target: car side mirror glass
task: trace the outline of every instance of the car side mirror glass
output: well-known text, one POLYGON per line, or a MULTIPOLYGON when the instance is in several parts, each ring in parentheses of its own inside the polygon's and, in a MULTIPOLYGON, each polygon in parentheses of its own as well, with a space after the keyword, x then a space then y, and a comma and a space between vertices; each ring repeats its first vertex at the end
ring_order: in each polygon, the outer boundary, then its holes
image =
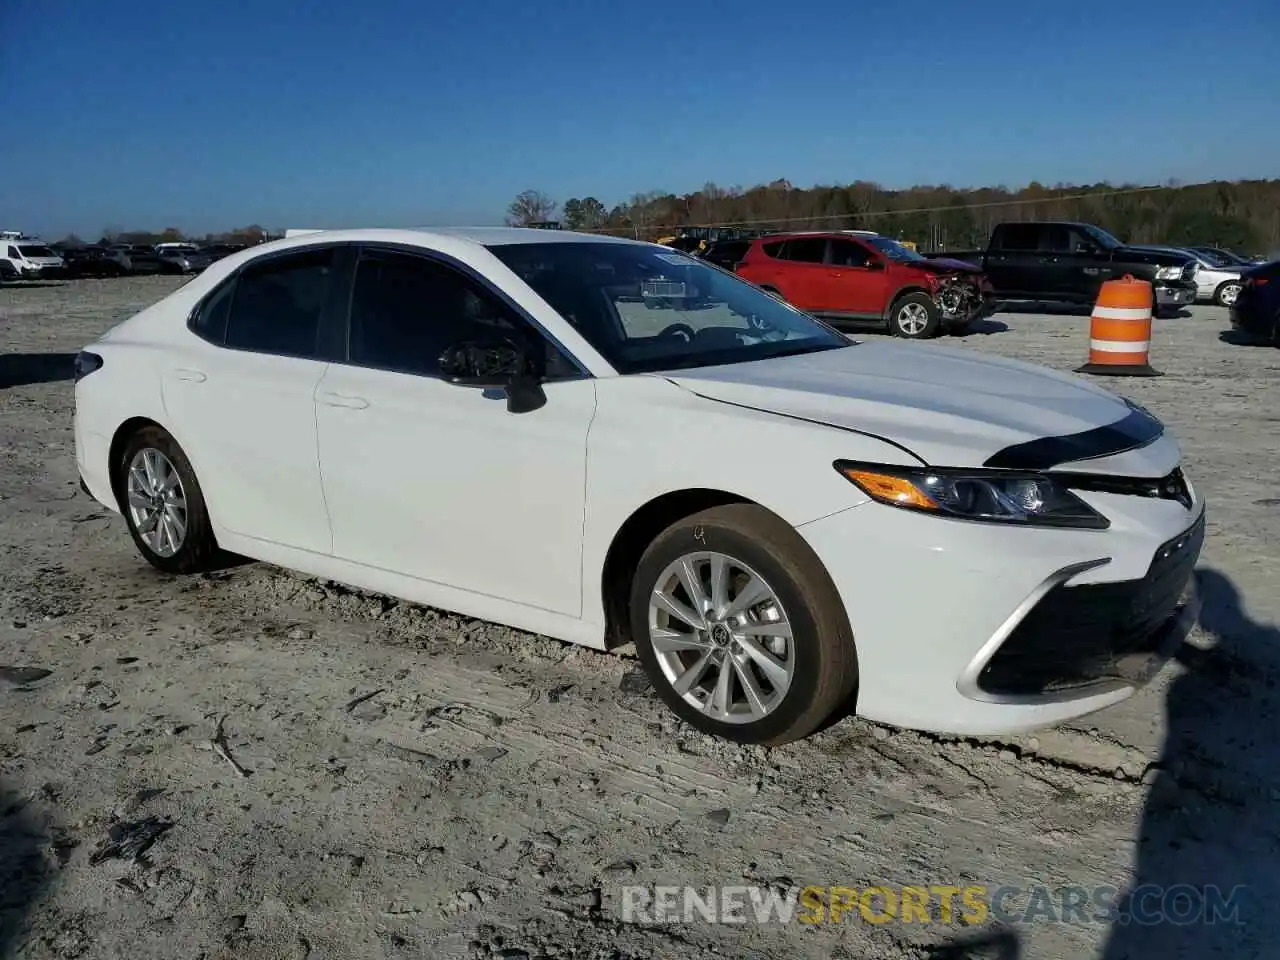
POLYGON ((439 366, 445 381, 455 385, 486 389, 500 389, 506 393, 508 411, 514 413, 532 412, 546 403, 546 397, 539 378, 533 368, 526 350, 511 339, 466 340, 449 346, 439 356, 439 366))

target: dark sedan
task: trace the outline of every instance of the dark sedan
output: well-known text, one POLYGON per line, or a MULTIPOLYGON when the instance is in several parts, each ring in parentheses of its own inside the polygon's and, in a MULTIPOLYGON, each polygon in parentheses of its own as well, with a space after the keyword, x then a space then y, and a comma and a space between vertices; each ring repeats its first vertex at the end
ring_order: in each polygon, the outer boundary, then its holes
POLYGON ((100 278, 122 276, 126 271, 122 264, 115 259, 108 248, 95 247, 65 248, 62 253, 69 276, 75 278, 95 277, 100 278))
POLYGON ((1252 338, 1280 345, 1280 258, 1254 267, 1242 273, 1243 286, 1231 310, 1231 322, 1234 329, 1252 338))

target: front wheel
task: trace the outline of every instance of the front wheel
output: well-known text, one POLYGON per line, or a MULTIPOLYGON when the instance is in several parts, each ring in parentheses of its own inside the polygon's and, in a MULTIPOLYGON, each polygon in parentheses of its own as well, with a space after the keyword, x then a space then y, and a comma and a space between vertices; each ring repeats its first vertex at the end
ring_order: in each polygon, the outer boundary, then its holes
POLYGON ((939 313, 936 305, 930 297, 922 293, 912 293, 896 301, 890 311, 889 324, 890 331, 893 335, 910 339, 927 339, 937 336, 940 325, 939 313))
POLYGON ((137 549, 150 564, 165 572, 186 574, 209 569, 216 565, 218 549, 201 489, 185 453, 169 433, 158 426, 148 426, 139 430, 127 442, 115 466, 117 497, 137 549))
POLYGON ((1230 307, 1235 303, 1242 289, 1242 284, 1238 281, 1226 281, 1217 288, 1214 295, 1214 301, 1219 305, 1225 307, 1230 307))
POLYGON ((824 567, 791 526, 757 505, 735 504, 706 510, 675 523, 653 541, 638 563, 631 592, 630 619, 638 654, 658 694, 679 717, 704 732, 740 742, 776 745, 809 736, 850 700, 857 678, 854 642, 842 602, 824 567))

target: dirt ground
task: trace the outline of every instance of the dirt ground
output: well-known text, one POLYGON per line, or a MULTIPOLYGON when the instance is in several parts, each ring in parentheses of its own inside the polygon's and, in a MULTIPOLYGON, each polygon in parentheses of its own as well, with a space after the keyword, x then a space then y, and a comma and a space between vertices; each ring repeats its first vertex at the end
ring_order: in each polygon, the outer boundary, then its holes
MULTIPOLYGON (((110 326, 175 287, 172 278, 11 286, 0 297, 0 956, 161 958, 798 957, 1064 957, 1147 958, 1275 956, 1280 951, 1278 734, 1280 503, 1275 454, 1280 392, 1280 350, 1224 343, 1225 311, 1205 306, 1155 325, 1153 362, 1166 376, 1112 384, 1162 417, 1183 443, 1189 477, 1210 498, 1209 531, 1199 575, 1206 606, 1192 645, 1148 688, 1118 707, 1060 729, 994 743, 943 739, 846 720, 809 741, 770 751, 713 741, 676 722, 634 675, 635 662, 248 563, 186 580, 160 576, 137 556, 122 522, 79 492, 73 451, 70 356, 110 326), (625 884, 823 886, 938 884, 1131 890, 1144 884, 1243 887, 1237 923, 1144 926, 1032 913, 1017 922, 866 923, 857 913, 838 924, 623 924, 620 893, 625 884), (210 745, 222 717, 225 747, 244 775, 210 745)), ((1071 369, 1085 360, 1088 320, 1076 313, 1000 313, 956 345, 1071 369)), ((1005 907, 1019 915, 1031 899, 1019 892, 1005 907)))

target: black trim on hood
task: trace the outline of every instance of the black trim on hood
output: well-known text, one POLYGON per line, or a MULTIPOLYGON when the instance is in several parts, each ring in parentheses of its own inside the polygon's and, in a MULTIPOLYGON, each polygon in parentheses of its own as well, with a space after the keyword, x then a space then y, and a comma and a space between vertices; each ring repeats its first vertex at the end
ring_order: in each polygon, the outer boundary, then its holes
POLYGON ((1101 458, 1146 446, 1160 437, 1164 431, 1163 425, 1146 411, 1132 408, 1128 415, 1115 423, 1074 434, 1040 439, 1012 445, 999 451, 985 461, 984 466, 992 468, 1026 470, 1045 470, 1064 463, 1101 458))
POLYGON ((922 466, 930 466, 923 458, 902 444, 883 436, 863 430, 809 418, 709 396, 677 383, 674 379, 666 378, 678 387, 702 399, 742 409, 751 410, 801 422, 808 423, 842 431, 878 440, 903 452, 917 461, 922 466))

